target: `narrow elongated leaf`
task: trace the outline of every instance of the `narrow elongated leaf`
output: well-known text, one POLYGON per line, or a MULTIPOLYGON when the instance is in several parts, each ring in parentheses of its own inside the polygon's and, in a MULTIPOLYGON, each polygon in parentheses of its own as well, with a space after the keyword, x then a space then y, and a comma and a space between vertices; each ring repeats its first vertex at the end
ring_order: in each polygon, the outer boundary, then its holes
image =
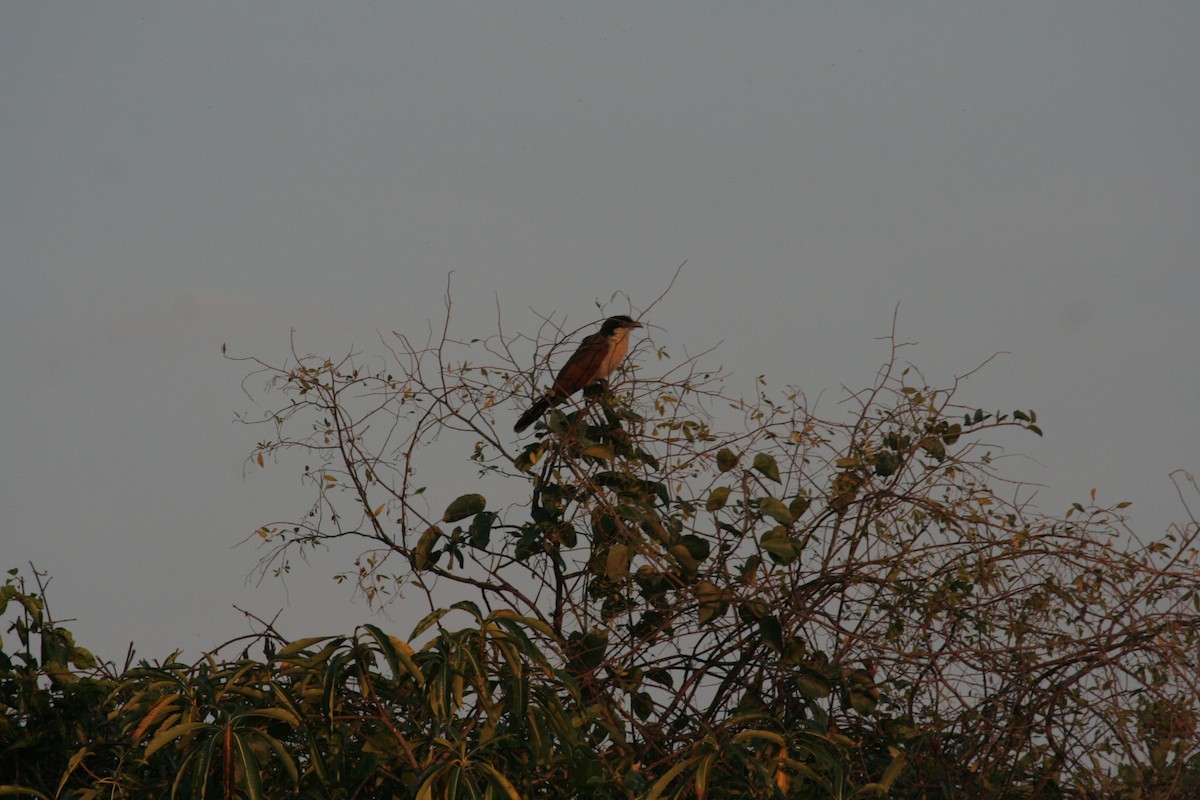
POLYGON ((702 758, 695 774, 695 782, 696 796, 697 800, 705 800, 707 789, 713 765, 717 755, 716 753, 711 753, 702 758))
POLYGON ((770 742, 776 745, 782 749, 786 749, 787 745, 786 741, 782 735, 774 731, 759 729, 753 729, 739 732, 732 737, 731 741, 736 743, 751 740, 762 740, 770 742))
POLYGON ((168 694, 156 701, 147 711, 145 715, 132 734, 132 744, 139 744, 146 731, 157 721, 163 718, 167 713, 173 709, 175 703, 181 700, 181 696, 177 694, 168 694))
POLYGON ((440 608, 433 611, 425 616, 415 627, 409 638, 414 640, 434 625, 438 623, 442 617, 449 613, 450 609, 444 608, 440 608))
POLYGON ((283 721, 294 727, 299 728, 302 724, 302 719, 297 717, 291 709, 286 708, 268 707, 247 712, 242 716, 254 716, 271 718, 283 721))
POLYGON ((261 771, 256 757, 250 745, 243 736, 234 733, 232 738, 243 768, 243 773, 245 781, 244 786, 247 796, 252 800, 264 800, 261 771))
POLYGON ((197 730, 209 727, 209 723, 201 722, 188 722, 159 731, 147 746, 143 756, 147 759, 163 747, 178 738, 197 730))
POLYGON ((508 778, 491 765, 485 762, 480 762, 479 766, 483 771, 489 783, 503 792, 511 800, 522 800, 521 796, 514 785, 510 782, 508 778))
POLYGON ((689 758, 673 766, 658 779, 652 786, 649 793, 646 796, 646 800, 657 800, 677 776, 692 765, 698 758, 689 758))
POLYGON ((69 780, 71 775, 83 761, 86 756, 90 754, 90 748, 85 746, 76 751, 68 760, 67 769, 64 770, 58 785, 55 797, 62 796, 63 789, 69 780))
POLYGON ((260 734, 259 738, 267 743, 274 753, 279 762, 283 768, 294 789, 299 785, 299 774, 298 769, 293 759, 286 746, 276 738, 265 734, 260 734))
POLYGON ((49 796, 38 791, 32 788, 18 785, 4 785, 0 787, 0 795, 9 795, 30 796, 40 798, 43 800, 50 800, 49 796))
MULTIPOLYGON (((549 638, 555 638, 556 634, 551 626, 541 620, 531 617, 521 615, 510 609, 498 609, 491 615, 507 627, 509 621, 533 628, 549 638)), ((518 632, 519 628, 510 628, 510 629, 518 632)))

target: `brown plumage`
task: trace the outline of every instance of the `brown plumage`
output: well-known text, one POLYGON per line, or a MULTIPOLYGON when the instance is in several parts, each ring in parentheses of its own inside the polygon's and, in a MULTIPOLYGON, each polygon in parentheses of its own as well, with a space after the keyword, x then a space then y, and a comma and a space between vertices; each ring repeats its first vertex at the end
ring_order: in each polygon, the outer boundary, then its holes
POLYGON ((555 403, 610 375, 621 363, 628 351, 628 339, 630 331, 643 325, 627 316, 621 315, 606 319, 599 331, 584 338, 579 347, 559 372, 551 389, 522 415, 513 427, 518 434, 539 418, 555 403))

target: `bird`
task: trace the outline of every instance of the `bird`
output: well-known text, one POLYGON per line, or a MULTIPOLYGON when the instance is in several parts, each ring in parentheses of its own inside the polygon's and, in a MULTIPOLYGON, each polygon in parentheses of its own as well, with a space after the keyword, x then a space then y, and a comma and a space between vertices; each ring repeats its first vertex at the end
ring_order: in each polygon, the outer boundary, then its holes
POLYGON ((628 352, 630 330, 644 326, 627 315, 618 315, 606 319, 598 331, 584 338, 578 347, 559 372, 551 388, 525 412, 520 417, 513 428, 519 434, 540 417, 555 403, 607 377, 618 367, 628 352))

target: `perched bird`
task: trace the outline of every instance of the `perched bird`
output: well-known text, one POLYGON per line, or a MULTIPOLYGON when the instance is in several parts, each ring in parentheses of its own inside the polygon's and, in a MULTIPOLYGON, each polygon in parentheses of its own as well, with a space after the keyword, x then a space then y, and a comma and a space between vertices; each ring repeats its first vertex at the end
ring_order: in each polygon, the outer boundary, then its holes
POLYGON ((628 339, 631 329, 642 327, 640 323, 627 316, 621 315, 606 319, 599 331, 584 338, 579 347, 560 370, 551 389, 519 418, 514 427, 515 432, 522 432, 557 402, 607 377, 618 367, 628 351, 628 339))

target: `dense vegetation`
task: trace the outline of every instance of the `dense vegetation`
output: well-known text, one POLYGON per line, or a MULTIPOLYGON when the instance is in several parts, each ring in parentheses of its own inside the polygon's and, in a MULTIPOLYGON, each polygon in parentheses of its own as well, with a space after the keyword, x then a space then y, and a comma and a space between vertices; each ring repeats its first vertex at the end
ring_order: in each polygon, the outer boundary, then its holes
POLYGON ((303 470, 315 497, 296 519, 259 528, 264 574, 286 574, 296 556, 353 547, 353 566, 340 574, 378 604, 397 603, 420 624, 403 633, 372 624, 340 636, 287 641, 272 627, 194 662, 100 663, 46 615, 42 591, 14 572, 0 595, 8 624, 0 667, 0 791, 61 798, 225 797, 974 798, 1056 797, 1177 798, 1200 796, 1200 575, 1195 518, 1146 543, 1126 528, 1121 509, 1080 503, 1059 519, 1029 506, 1025 487, 1000 475, 998 459, 1011 437, 1041 434, 1034 412, 958 406, 958 385, 935 389, 893 352, 871 386, 846 396, 833 419, 817 416, 797 389, 728 398, 721 378, 644 340, 622 379, 552 411, 530 441, 514 446, 510 423, 546 377, 541 368, 565 332, 532 339, 497 337, 463 344, 444 335, 420 347, 399 336, 385 359, 297 356, 278 368, 255 360, 256 376, 283 399, 257 421, 271 431, 250 457, 260 467, 303 470))

